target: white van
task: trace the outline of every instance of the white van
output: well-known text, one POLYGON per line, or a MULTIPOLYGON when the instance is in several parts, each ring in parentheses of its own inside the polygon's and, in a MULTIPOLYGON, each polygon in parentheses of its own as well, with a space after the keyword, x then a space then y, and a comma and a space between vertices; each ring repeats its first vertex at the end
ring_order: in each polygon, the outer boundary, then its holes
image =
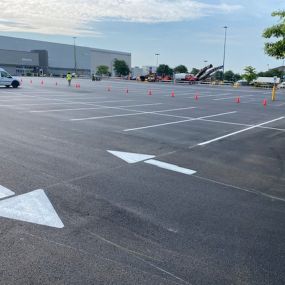
POLYGON ((19 80, 13 77, 7 72, 2 68, 0 68, 0 86, 4 86, 8 87, 12 86, 13 88, 17 88, 20 84, 19 80))

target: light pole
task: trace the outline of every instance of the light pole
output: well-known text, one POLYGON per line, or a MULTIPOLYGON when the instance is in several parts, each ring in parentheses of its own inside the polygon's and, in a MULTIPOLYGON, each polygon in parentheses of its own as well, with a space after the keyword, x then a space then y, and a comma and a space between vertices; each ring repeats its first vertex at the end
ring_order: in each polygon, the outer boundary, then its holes
POLYGON ((223 59, 223 81, 224 79, 225 63, 226 49, 227 36, 227 32, 228 26, 224 26, 223 28, 225 29, 224 44, 224 48, 223 59))
POLYGON ((77 62, 76 47, 76 38, 78 37, 73 37, 74 43, 74 71, 76 75, 77 73, 77 62))
POLYGON ((282 66, 282 76, 281 80, 285 79, 285 74, 284 63, 284 59, 283 57, 282 66))
POLYGON ((158 58, 159 60, 159 55, 161 54, 157 53, 155 54, 156 58, 156 67, 158 67, 158 63, 159 61, 158 58))

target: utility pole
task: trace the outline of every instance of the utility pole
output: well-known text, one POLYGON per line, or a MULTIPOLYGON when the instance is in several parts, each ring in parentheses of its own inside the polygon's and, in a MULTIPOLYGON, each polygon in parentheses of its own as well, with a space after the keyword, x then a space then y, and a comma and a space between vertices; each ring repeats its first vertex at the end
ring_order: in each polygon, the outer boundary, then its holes
POLYGON ((158 61, 159 63, 158 59, 160 54, 158 53, 155 54, 156 58, 156 67, 158 67, 158 61))
POLYGON ((77 61, 76 46, 76 38, 78 37, 73 37, 74 43, 74 72, 77 76, 77 61))
POLYGON ((227 36, 227 32, 228 26, 224 26, 223 28, 225 29, 224 45, 223 61, 223 80, 224 80, 225 64, 226 48, 227 36))

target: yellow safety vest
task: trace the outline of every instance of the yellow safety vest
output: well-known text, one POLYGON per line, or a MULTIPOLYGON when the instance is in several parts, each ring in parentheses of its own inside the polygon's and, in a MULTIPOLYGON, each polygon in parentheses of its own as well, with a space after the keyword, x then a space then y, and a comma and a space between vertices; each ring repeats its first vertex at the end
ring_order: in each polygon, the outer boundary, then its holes
POLYGON ((67 74, 66 78, 69 82, 72 78, 72 75, 71 74, 67 74))

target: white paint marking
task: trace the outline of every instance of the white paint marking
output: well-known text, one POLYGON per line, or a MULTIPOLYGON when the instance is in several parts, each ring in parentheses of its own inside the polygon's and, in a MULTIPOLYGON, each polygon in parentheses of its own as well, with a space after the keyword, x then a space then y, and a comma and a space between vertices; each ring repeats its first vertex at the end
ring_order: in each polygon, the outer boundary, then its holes
MULTIPOLYGON (((32 113, 40 113, 55 112, 72 111, 90 110, 105 109, 111 108, 109 109, 118 108, 127 108, 136 107, 147 106, 151 106, 160 105, 164 103, 155 103, 153 104, 147 104, 131 105, 127 105, 115 107, 109 106, 94 107, 90 108, 84 108, 64 109, 60 109, 42 110, 33 110, 29 112, 32 113)), ((103 101, 102 103, 104 103, 103 101)))
MULTIPOLYGON (((213 99, 214 101, 227 100, 234 99, 238 97, 236 96, 233 96, 229 97, 219 98, 213 99)), ((241 98, 246 98, 256 96, 254 95, 247 95, 245 96, 237 96, 241 98)))
MULTIPOLYGON (((67 101, 55 103, 43 103, 21 104, 13 105, 9 104, 5 105, 0 105, 0 107, 13 107, 30 106, 38 106, 45 105, 43 106, 54 105, 69 105, 76 104, 81 105, 79 104, 88 105, 105 103, 114 102, 124 102, 135 101, 133 100, 112 100, 110 101, 102 101, 98 102, 98 101, 87 102, 83 102, 67 101)), ((61 99, 60 101, 62 101, 61 99)))
POLYGON ((143 162, 145 162, 145 163, 165 169, 172 171, 177 172, 188 175, 192 175, 196 173, 196 171, 189 169, 180 167, 176 165, 167 163, 152 159, 149 160, 143 162))
MULTIPOLYGON (((70 121, 80 121, 91 120, 95 120, 109 118, 123 117, 130 116, 142 115, 149 114, 156 114, 165 112, 169 112, 178 110, 193 109, 197 107, 188 107, 188 108, 170 109, 166 110, 150 111, 145 111, 127 110, 130 111, 134 111, 138 113, 131 113, 115 115, 102 116, 94 117, 79 118, 75 119, 70 119, 70 121)), ((113 109, 122 109, 118 107, 117 107, 113 107, 113 109)))
POLYGON ((1 185, 0 186, 0 199, 11 196, 15 195, 16 194, 12 191, 1 185))
POLYGON ((278 106, 276 107, 284 106, 285 104, 285 103, 281 103, 275 106, 278 106))
POLYGON ((200 143, 197 145, 201 146, 209 144, 213 142, 215 142, 231 136, 245 132, 252 129, 257 128, 270 123, 280 120, 284 119, 285 117, 280 117, 273 120, 269 121, 256 125, 254 125, 245 129, 234 132, 217 138, 207 141, 200 143))
POLYGON ((215 117, 219 116, 223 116, 224 115, 236 113, 238 111, 234 111, 230 112, 222 113, 206 116, 195 118, 188 119, 179 121, 172 122, 159 124, 146 126, 142 127, 134 128, 130 129, 126 129, 123 131, 127 132, 132 131, 145 129, 158 127, 163 126, 177 124, 187 122, 199 120, 207 118, 215 117))
POLYGON ((156 156, 152 155, 143 154, 133 153, 126 152, 114 151, 108 150, 108 152, 121 159, 131 164, 147 160, 148 159, 154 158, 156 156))
POLYGON ((63 224, 49 200, 44 191, 40 189, 24 194, 1 201, 0 202, 0 216, 16 220, 48 226, 58 228, 62 228, 65 226, 63 224))

